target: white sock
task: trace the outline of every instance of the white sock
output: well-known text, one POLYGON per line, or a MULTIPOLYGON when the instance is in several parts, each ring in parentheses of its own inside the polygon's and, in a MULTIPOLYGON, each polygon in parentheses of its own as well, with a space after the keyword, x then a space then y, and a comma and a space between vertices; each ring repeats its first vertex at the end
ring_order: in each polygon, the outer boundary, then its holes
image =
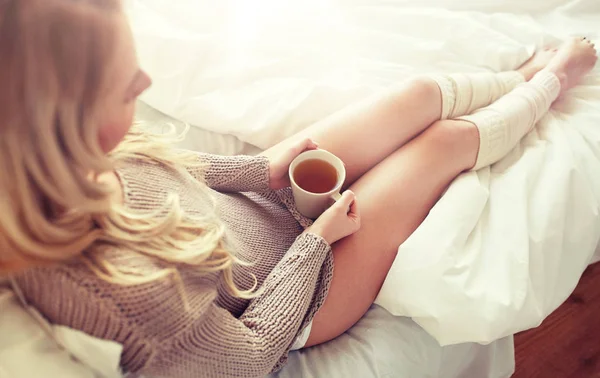
POLYGON ((518 71, 506 71, 508 72, 494 73, 454 74, 446 75, 434 75, 430 76, 438 85, 440 89, 442 97, 442 110, 441 119, 451 119, 471 113, 475 110, 490 104, 509 92, 519 84, 525 81, 523 76, 518 71))
POLYGON ((491 105, 476 111, 473 114, 457 118, 473 123, 479 129, 480 145, 476 163, 472 170, 476 170, 494 163, 504 157, 535 125, 549 109, 560 93, 560 82, 554 73, 547 71, 539 71, 530 82, 523 83, 491 105))

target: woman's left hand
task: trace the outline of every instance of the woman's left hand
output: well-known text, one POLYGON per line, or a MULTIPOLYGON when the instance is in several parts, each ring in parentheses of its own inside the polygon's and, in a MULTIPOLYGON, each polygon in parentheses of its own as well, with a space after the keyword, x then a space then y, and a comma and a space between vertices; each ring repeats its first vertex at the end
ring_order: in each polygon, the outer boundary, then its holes
POLYGON ((270 162, 269 183, 270 189, 275 190, 281 189, 290 186, 290 181, 288 173, 288 170, 291 163, 297 156, 306 151, 310 150, 314 150, 318 148, 318 144, 308 138, 296 142, 291 148, 277 156, 269 157, 270 162))

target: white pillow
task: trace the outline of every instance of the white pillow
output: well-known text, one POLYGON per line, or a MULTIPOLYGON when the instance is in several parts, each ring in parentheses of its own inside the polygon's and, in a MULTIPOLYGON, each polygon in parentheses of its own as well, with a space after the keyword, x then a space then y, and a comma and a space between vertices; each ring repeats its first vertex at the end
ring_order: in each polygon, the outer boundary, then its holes
POLYGON ((117 378, 122 376, 120 372, 119 364, 122 346, 114 342, 97 339, 86 334, 66 327, 51 326, 37 313, 31 307, 25 308, 19 301, 13 291, 5 286, 0 286, 0 346, 0 377, 50 377, 73 378, 117 378), (52 330, 52 337, 47 330, 52 330), (61 347, 54 338, 60 341, 61 347))

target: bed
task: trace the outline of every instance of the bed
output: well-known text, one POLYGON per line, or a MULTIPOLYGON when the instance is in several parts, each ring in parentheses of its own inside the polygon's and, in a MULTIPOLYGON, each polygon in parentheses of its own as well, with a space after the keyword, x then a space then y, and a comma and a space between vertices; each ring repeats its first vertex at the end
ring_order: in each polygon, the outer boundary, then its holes
MULTIPOLYGON (((142 64, 154 78, 154 87, 141 99, 150 106, 140 110, 153 119, 167 116, 151 111, 150 107, 193 126, 184 146, 188 148, 228 154, 257 152, 353 102, 412 75, 433 72, 466 72, 499 71, 515 68, 541 46, 558 44, 565 37, 582 34, 595 41, 600 35, 600 4, 597 0, 471 1, 440 0, 334 1, 207 1, 179 0, 176 6, 164 0, 131 0, 128 6, 142 64)), ((512 334, 539 325, 572 291, 586 266, 599 259, 600 221, 600 73, 598 66, 581 85, 568 93, 510 155, 490 169, 465 174, 455 181, 421 226, 399 249, 398 257, 374 306, 358 325, 334 342, 290 355, 290 364, 278 376, 505 377, 513 372, 512 334)))
MULTIPOLYGON (((289 365, 269 378, 298 377, 392 377, 497 378, 510 376, 514 369, 514 351, 512 335, 487 345, 471 343, 442 347, 410 318, 394 316, 375 304, 359 323, 339 338, 327 344, 289 354, 289 365)), ((22 306, 7 282, 0 280, 0 339, 0 377, 25 376, 97 377, 99 372, 105 377, 121 378, 118 365, 122 347, 117 343, 93 338, 81 332, 65 327, 48 324, 35 309, 22 306), (61 342, 62 348, 49 338, 46 330, 51 328, 61 342), (32 365, 22 361, 36 361, 32 365)), ((224 154, 256 153, 259 149, 231 136, 193 128, 181 147, 213 153, 224 154)), ((143 103, 139 103, 136 116, 147 127, 159 132, 165 124, 172 123, 176 125, 182 124, 143 103)))

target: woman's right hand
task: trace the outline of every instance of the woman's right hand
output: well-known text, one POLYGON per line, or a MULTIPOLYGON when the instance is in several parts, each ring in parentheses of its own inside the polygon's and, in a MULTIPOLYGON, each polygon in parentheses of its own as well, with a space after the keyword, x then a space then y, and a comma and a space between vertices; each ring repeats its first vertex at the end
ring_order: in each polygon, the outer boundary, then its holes
POLYGON ((325 241, 331 245, 337 241, 354 233, 360 229, 360 216, 355 195, 352 191, 348 190, 342 194, 341 198, 325 211, 305 232, 312 233, 321 236, 325 241))

